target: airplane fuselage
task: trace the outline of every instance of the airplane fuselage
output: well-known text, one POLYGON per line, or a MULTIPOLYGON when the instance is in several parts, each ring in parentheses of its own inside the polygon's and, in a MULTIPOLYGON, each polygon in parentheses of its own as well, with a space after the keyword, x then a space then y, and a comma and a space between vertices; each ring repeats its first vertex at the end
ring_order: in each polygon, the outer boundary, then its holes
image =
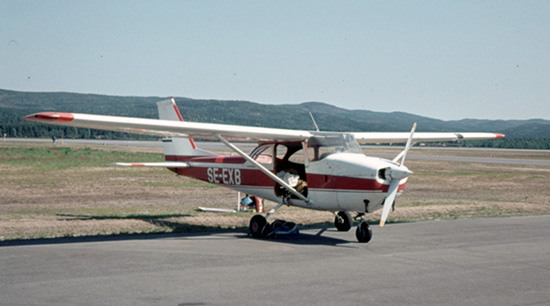
MULTIPOLYGON (((391 161, 367 156, 357 153, 334 153, 321 160, 315 161, 306 161, 303 166, 304 173, 300 175, 307 184, 307 197, 311 200, 307 202, 294 198, 290 198, 289 204, 310 209, 332 211, 341 211, 372 212, 381 207, 389 187, 389 178, 381 176, 380 170, 395 165, 391 161)), ((171 168, 170 170, 178 174, 198 179, 210 183, 223 186, 246 193, 280 203, 284 196, 277 190, 280 186, 265 174, 243 158, 238 156, 174 156, 167 155, 165 160, 189 163, 189 168, 171 168)), ((277 164, 283 162, 277 158, 274 162, 262 164, 276 174, 277 164)), ((404 190, 407 181, 406 177, 399 184, 398 195, 404 190)))

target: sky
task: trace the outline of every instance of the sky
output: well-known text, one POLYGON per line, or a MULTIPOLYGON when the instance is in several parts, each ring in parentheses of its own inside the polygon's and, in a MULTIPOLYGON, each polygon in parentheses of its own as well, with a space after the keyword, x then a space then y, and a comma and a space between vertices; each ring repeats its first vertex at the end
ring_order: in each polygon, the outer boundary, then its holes
POLYGON ((71 92, 126 96, 172 96, 202 99, 242 100, 268 104, 293 104, 312 101, 324 102, 348 109, 360 109, 384 112, 401 111, 444 120, 474 119, 550 119, 550 1, 287 1, 14 1, 0 0, 0 88, 21 91, 71 92))

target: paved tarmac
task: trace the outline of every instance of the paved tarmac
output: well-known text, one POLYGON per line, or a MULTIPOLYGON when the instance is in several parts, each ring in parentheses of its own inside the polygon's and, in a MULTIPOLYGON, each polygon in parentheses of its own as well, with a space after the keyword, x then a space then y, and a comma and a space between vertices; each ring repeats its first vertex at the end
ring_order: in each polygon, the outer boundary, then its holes
POLYGON ((389 224, 383 228, 373 226, 374 238, 369 244, 356 243, 353 231, 343 233, 328 229, 304 229, 297 238, 259 240, 251 238, 241 232, 187 235, 165 235, 133 237, 65 239, 18 244, 0 243, 0 305, 329 305, 373 305, 377 304, 408 305, 550 305, 550 216, 472 219, 401 224, 389 224))

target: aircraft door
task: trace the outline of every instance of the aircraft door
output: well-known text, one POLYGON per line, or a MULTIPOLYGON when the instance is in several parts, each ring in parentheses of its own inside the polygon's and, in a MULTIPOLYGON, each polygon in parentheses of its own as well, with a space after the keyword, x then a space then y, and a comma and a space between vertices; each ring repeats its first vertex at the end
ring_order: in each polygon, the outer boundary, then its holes
POLYGON ((319 149, 312 146, 308 148, 306 144, 306 158, 305 169, 310 193, 310 197, 316 204, 319 209, 334 210, 334 211, 339 210, 337 192, 336 177, 331 174, 332 172, 331 168, 328 162, 323 159, 319 159, 319 149))

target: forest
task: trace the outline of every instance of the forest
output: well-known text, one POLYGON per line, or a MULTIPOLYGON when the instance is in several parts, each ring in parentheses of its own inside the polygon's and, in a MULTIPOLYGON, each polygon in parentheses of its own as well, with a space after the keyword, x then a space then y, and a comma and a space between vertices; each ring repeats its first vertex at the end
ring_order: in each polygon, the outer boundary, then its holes
MULTIPOLYGON (((175 97, 176 102, 185 120, 191 121, 295 129, 315 130, 314 126, 309 115, 310 111, 322 131, 409 131, 413 123, 418 122, 418 132, 494 132, 506 134, 506 138, 498 140, 431 144, 450 146, 454 145, 484 147, 527 149, 550 149, 550 121, 541 119, 519 120, 490 120, 468 119, 447 121, 401 112, 384 113, 365 110, 350 110, 319 102, 307 102, 299 104, 269 105, 245 101, 199 100, 182 97, 175 97)), ((21 116, 44 111, 55 111, 149 118, 157 118, 156 102, 170 97, 130 97, 54 92, 20 92, 0 89, 0 134, 9 137, 32 138, 50 138, 54 136, 58 138, 117 139, 154 139, 155 137, 140 135, 97 130, 54 126, 20 120, 21 116)))

